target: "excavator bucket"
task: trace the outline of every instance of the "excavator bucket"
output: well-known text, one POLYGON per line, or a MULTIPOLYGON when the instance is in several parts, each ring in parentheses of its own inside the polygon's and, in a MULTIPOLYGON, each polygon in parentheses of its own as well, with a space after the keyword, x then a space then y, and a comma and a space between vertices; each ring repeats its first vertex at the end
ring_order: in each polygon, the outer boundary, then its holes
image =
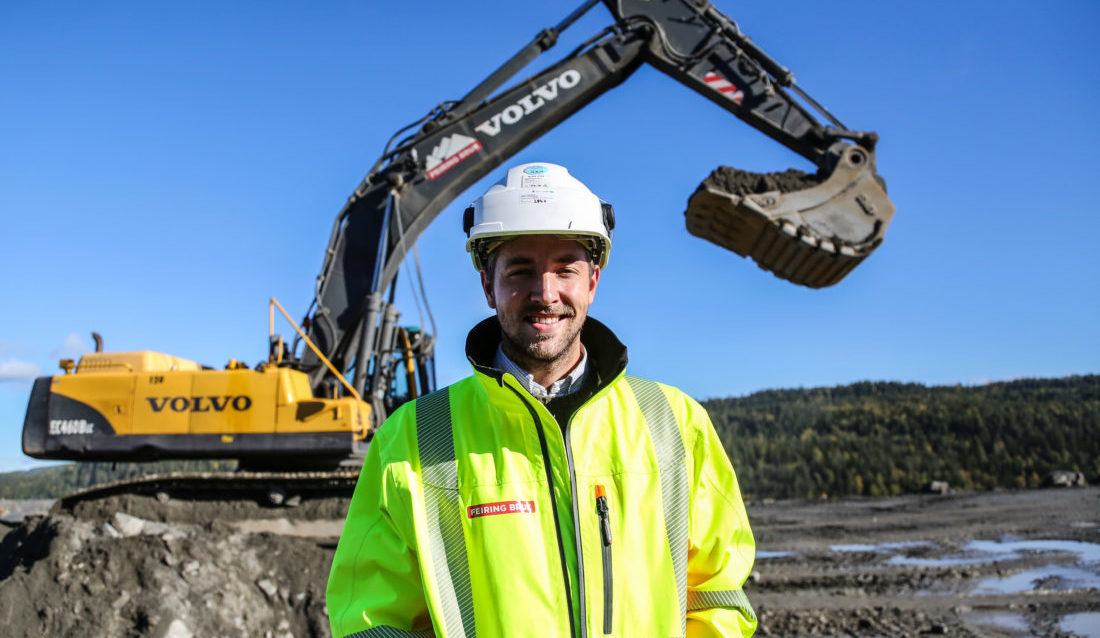
POLYGON ((712 172, 691 197, 685 214, 688 232, 744 256, 749 256, 762 268, 784 279, 813 288, 830 286, 840 281, 879 245, 895 211, 875 170, 875 156, 872 150, 844 143, 840 145, 834 170, 825 179, 793 170, 782 173, 758 174, 722 167, 712 172))

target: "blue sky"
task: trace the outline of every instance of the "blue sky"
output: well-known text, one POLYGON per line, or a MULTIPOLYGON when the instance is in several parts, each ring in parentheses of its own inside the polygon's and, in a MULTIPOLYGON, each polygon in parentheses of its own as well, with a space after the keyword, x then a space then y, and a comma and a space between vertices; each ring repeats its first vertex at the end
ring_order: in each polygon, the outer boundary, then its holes
MULTIPOLYGON (((879 131, 878 165, 898 211, 883 246, 838 286, 814 291, 787 283, 683 230, 685 200, 711 169, 723 164, 756 171, 811 168, 805 161, 654 69, 645 68, 512 159, 562 163, 616 208, 619 223, 614 250, 592 311, 630 346, 632 372, 679 386, 699 398, 740 395, 767 388, 830 385, 874 378, 941 384, 1100 372, 1098 219, 1095 190, 1100 142, 1094 109, 1100 101, 1100 6, 1093 2, 720 2, 716 5, 770 54, 793 70, 801 85, 850 127, 879 131)), ((266 356, 267 298, 274 295, 297 317, 308 305, 333 218, 392 134, 442 100, 459 98, 545 27, 552 26, 580 3, 486 2, 3 3, 0 7, 0 356, 0 471, 35 466, 21 455, 19 436, 32 377, 56 372, 57 359, 91 349, 90 331, 100 331, 109 350, 158 350, 219 367, 232 357, 254 363, 266 356)), ((461 209, 502 174, 498 170, 446 209, 419 241, 427 288, 439 326, 438 369, 442 383, 468 374, 461 346, 468 327, 488 313, 462 245, 461 209)), ((531 70, 556 60, 611 21, 602 5, 583 17, 531 70)), ((419 322, 410 301, 402 306, 408 323, 419 322)))

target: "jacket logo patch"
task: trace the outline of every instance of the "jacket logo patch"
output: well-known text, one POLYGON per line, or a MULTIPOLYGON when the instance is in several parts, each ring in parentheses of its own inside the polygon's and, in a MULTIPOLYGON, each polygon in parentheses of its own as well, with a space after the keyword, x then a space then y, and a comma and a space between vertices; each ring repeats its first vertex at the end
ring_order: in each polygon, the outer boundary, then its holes
POLYGON ((472 519, 485 516, 504 514, 524 513, 526 514, 535 513, 536 509, 534 501, 504 501, 468 506, 467 509, 468 518, 472 519))

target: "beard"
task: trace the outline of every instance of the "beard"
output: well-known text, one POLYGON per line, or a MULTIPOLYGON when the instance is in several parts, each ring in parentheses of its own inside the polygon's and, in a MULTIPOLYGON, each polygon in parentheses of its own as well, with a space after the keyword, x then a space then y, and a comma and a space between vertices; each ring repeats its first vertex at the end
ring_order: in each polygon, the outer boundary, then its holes
POLYGON ((579 339, 584 320, 584 316, 577 320, 577 313, 572 307, 563 305, 551 306, 530 305, 523 308, 518 320, 500 318, 503 341, 502 345, 506 355, 526 370, 533 365, 543 366, 554 363, 566 356, 579 339), (554 334, 536 334, 529 337, 525 331, 527 321, 523 317, 539 313, 558 314, 566 324, 561 331, 554 334))

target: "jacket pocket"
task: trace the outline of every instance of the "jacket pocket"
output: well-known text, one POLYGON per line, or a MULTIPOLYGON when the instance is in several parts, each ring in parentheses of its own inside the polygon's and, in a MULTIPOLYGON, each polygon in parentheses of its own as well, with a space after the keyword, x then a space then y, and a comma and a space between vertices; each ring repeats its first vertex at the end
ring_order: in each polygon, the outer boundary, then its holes
POLYGON ((604 611, 603 618, 603 634, 612 634, 613 616, 613 586, 612 553, 611 546, 612 540, 607 497, 603 486, 598 484, 595 488, 597 514, 598 514, 601 533, 601 543, 603 574, 604 611))

